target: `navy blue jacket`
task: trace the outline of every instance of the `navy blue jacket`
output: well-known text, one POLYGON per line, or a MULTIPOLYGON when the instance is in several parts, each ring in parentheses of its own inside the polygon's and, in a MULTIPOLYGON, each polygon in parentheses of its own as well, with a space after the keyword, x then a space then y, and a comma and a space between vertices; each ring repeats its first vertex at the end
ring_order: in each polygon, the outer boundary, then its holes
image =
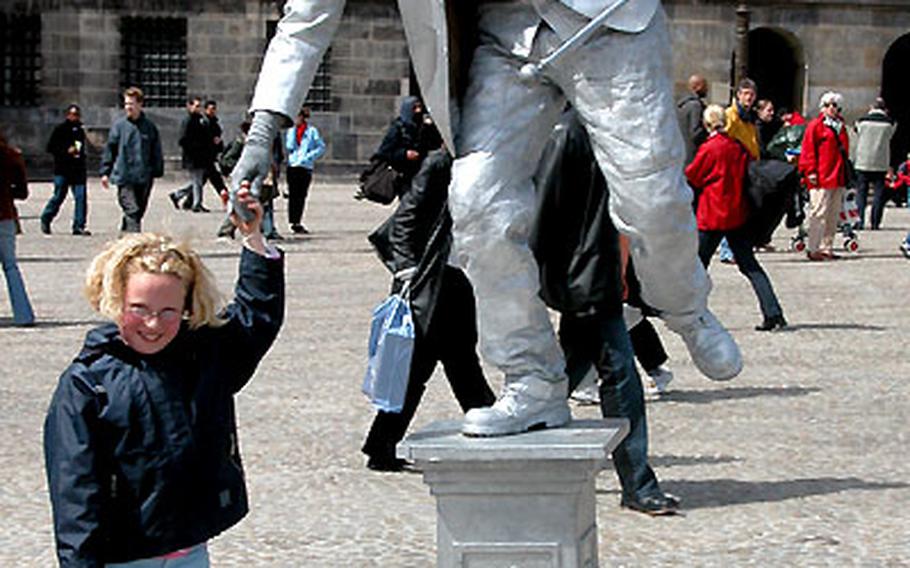
POLYGON ((155 178, 163 177, 164 170, 163 156, 158 129, 143 113, 134 121, 124 116, 116 120, 110 130, 104 149, 101 162, 100 175, 110 177, 110 182, 117 186, 149 186, 155 178))
POLYGON ((93 567, 161 555, 206 541, 238 522, 249 510, 236 430, 234 395, 248 382, 276 336, 283 319, 284 305, 283 261, 266 259, 244 248, 233 303, 225 310, 226 324, 220 327, 184 328, 164 350, 152 355, 140 355, 122 342, 115 324, 102 325, 88 333, 83 350, 61 377, 46 418, 44 436, 46 466, 52 506, 58 558, 62 567, 93 567))

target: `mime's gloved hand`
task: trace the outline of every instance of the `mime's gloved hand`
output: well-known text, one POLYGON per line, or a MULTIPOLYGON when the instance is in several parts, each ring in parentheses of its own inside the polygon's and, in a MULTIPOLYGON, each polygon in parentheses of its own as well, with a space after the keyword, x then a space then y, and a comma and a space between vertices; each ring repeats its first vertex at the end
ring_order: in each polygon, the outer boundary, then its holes
POLYGON ((241 184, 248 185, 250 193, 257 199, 260 195, 262 184, 270 170, 272 159, 272 143, 276 133, 284 119, 282 115, 266 111, 255 111, 242 153, 232 172, 231 183, 230 201, 233 209, 243 220, 247 221, 251 220, 251 213, 237 200, 237 192, 241 189, 241 184))

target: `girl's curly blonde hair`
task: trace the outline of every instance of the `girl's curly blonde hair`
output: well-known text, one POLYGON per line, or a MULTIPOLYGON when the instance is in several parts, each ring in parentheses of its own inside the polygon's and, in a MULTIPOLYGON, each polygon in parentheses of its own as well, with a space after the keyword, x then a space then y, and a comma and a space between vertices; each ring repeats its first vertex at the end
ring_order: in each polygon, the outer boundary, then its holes
POLYGON ((196 252, 183 242, 177 242, 169 236, 152 233, 131 234, 108 244, 104 250, 94 258, 87 272, 84 291, 91 306, 99 313, 119 323, 122 314, 125 290, 128 277, 136 273, 166 274, 178 277, 185 286, 187 290, 185 312, 189 327, 195 329, 206 325, 217 326, 225 323, 218 315, 222 302, 212 274, 205 266, 196 252))

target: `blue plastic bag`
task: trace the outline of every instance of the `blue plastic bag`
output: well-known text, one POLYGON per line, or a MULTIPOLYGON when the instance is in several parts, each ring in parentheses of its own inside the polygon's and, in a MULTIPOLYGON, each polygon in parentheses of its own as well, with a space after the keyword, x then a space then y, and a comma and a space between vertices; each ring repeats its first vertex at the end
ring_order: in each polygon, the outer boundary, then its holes
POLYGON ((377 410, 396 413, 402 411, 408 382, 415 334, 406 288, 399 293, 391 295, 373 310, 368 350, 368 363, 361 390, 370 400, 377 410))

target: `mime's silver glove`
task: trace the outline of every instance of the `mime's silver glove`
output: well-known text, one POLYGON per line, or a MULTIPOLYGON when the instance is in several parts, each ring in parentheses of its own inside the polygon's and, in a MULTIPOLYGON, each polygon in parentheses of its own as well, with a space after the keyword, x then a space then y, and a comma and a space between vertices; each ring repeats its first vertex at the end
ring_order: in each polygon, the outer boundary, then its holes
POLYGON ((261 191, 262 184, 270 170, 272 161, 272 143, 279 128, 284 119, 282 115, 266 111, 255 111, 242 153, 231 174, 231 185, 230 200, 234 211, 244 220, 249 220, 250 216, 249 212, 237 202, 236 195, 242 181, 250 181, 250 193, 258 198, 261 191))

